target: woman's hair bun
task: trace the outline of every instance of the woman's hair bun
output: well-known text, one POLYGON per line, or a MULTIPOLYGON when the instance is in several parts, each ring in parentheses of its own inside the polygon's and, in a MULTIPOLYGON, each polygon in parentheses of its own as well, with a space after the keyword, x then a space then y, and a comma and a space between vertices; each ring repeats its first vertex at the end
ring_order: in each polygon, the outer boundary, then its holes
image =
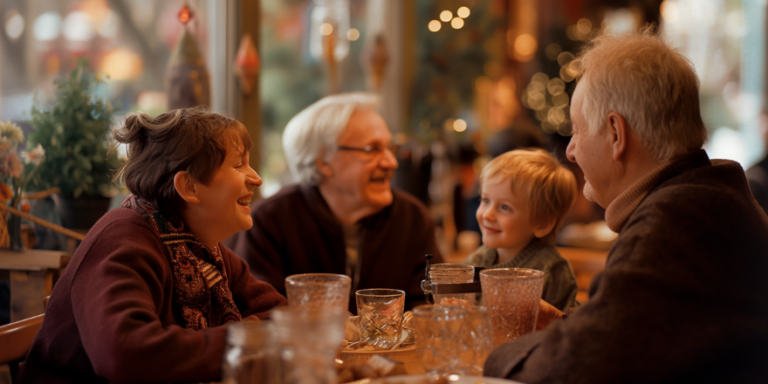
POLYGON ((117 129, 113 133, 115 140, 121 143, 130 143, 145 139, 146 137, 147 122, 151 123, 152 118, 148 115, 142 112, 135 112, 126 116, 122 125, 117 129))

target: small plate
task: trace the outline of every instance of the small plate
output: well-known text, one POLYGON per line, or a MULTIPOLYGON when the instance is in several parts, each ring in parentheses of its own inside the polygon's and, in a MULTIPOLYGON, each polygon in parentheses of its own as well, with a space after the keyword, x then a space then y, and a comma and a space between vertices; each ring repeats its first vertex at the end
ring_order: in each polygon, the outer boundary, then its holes
MULTIPOLYGON (((398 376, 394 376, 371 379, 366 379, 352 382, 356 384, 428 384, 432 382, 428 380, 427 375, 402 375, 398 376)), ((503 379, 487 377, 450 375, 448 378, 448 384, 523 384, 519 382, 503 379)))

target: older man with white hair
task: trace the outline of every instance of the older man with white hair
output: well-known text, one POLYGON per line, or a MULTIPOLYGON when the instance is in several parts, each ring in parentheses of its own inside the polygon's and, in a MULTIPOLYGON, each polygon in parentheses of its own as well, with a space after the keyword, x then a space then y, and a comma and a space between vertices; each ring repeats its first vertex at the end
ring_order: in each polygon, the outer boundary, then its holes
MULTIPOLYGON (((273 196, 255 203, 252 209, 253 229, 237 234, 231 241, 235 253, 246 259, 254 276, 271 284, 285 295, 285 276, 316 272, 347 274, 352 278, 351 295, 358 289, 387 287, 406 291, 406 306, 411 307, 425 298, 419 284, 424 277, 427 253, 434 256, 433 263, 442 260, 436 245, 434 225, 425 206, 407 193, 391 188, 390 181, 398 165, 391 135, 384 120, 376 111, 379 100, 377 96, 365 93, 350 93, 325 97, 296 115, 286 126, 283 136, 283 149, 291 171, 301 183, 286 187, 273 196)), ((350 301, 350 309, 354 312, 355 298, 350 301)))
POLYGON ((701 148, 707 135, 699 110, 698 81, 690 62, 648 31, 641 33, 597 38, 581 57, 584 73, 575 91, 571 107, 573 134, 566 155, 584 170, 584 196, 606 208, 606 223, 619 235, 608 255, 605 270, 592 280, 587 302, 567 316, 542 302, 541 323, 560 317, 545 329, 500 346, 487 359, 485 375, 513 378, 526 383, 679 383, 766 382, 768 370, 768 220, 750 194, 742 168, 735 161, 711 160, 701 148))

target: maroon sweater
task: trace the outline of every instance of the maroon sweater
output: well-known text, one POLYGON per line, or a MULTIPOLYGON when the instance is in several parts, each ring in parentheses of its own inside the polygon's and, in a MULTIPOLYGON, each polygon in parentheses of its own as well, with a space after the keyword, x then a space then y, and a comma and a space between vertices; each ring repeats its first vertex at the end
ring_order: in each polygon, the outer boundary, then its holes
MULTIPOLYGON (((331 211, 317 187, 293 185, 284 188, 274 196, 256 202, 252 209, 253 226, 250 230, 239 232, 225 241, 240 256, 245 258, 255 276, 271 284, 281 293, 285 293, 285 277, 296 274, 325 272, 329 273, 344 274, 347 256, 342 226, 331 211)), ((361 232, 358 247, 358 254, 361 262, 359 280, 351 283, 349 308, 352 313, 356 312, 354 292, 359 289, 376 288, 400 289, 406 291, 406 309, 424 302, 424 294, 421 287, 426 265, 425 254, 434 254, 433 263, 443 262, 436 244, 434 225, 426 208, 412 196, 394 188, 392 204, 378 212, 362 219, 358 222, 361 232)))
MULTIPOLYGON (((172 304, 173 296, 172 270, 161 242, 145 220, 133 210, 120 208, 109 212, 90 230, 53 290, 43 324, 19 374, 19 383, 75 383, 130 382, 135 383, 218 380, 221 376, 222 359, 226 341, 226 326, 199 330, 185 329, 178 325, 172 304)), ((270 309, 287 301, 272 286, 253 278, 246 263, 221 245, 232 297, 243 317, 255 314, 264 319, 270 309)))

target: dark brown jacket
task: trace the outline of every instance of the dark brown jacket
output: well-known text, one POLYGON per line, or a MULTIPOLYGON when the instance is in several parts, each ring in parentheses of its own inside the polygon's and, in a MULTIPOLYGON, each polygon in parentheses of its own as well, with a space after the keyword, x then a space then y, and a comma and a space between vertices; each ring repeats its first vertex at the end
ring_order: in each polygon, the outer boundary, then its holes
MULTIPOLYGON (((42 326, 19 374, 19 383, 129 383, 220 380, 226 333, 226 326, 196 331, 179 327, 174 314, 172 271, 161 242, 144 219, 132 209, 118 208, 107 213, 88 233, 53 290, 42 326)), ((233 299, 243 317, 256 314, 266 318, 266 312, 277 305, 285 303, 285 299, 269 285, 252 277, 246 264, 222 245, 222 251, 233 299)))
POLYGON ((768 283, 768 219, 750 194, 743 170, 736 162, 718 160, 710 162, 703 150, 672 163, 673 172, 648 194, 628 219, 609 253, 605 270, 591 281, 589 301, 565 319, 552 324, 546 329, 498 347, 487 360, 485 373, 490 376, 507 377, 527 383, 764 383, 768 377, 768 283))

